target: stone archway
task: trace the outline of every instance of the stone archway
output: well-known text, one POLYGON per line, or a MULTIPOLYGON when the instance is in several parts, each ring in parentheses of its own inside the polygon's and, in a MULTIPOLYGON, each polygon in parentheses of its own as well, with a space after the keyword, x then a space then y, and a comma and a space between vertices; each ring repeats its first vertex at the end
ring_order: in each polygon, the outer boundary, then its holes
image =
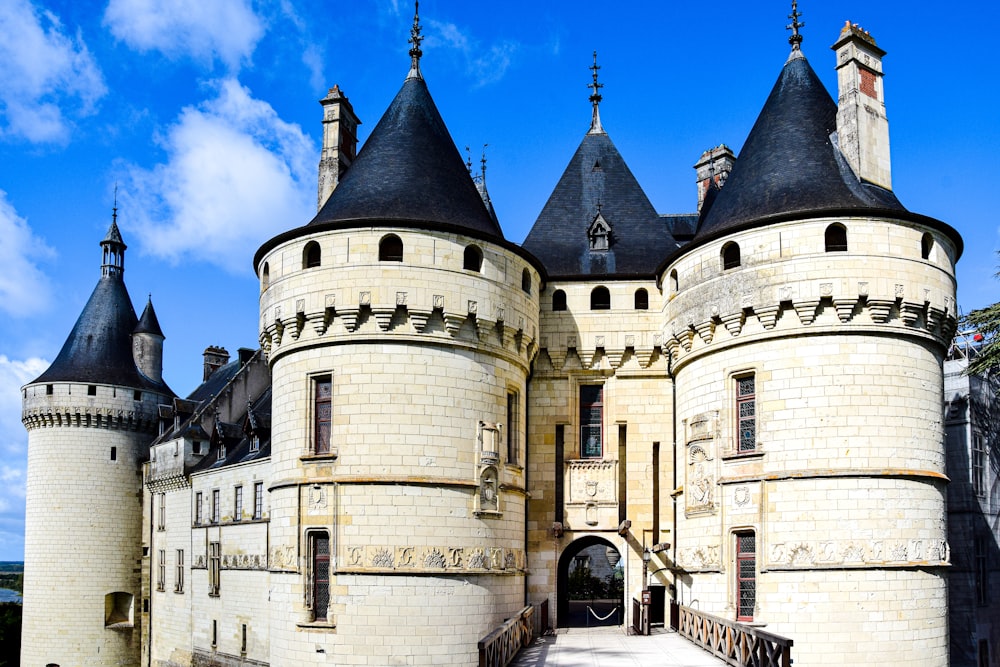
POLYGON ((618 625, 624 622, 625 615, 623 578, 619 576, 621 565, 620 560, 617 568, 610 561, 605 551, 610 547, 621 558, 621 549, 605 538, 597 535, 588 535, 573 541, 563 550, 558 563, 557 613, 556 627, 576 627, 590 625, 618 625), (618 605, 619 611, 603 621, 597 619, 609 614, 618 605), (593 615, 587 608, 593 609, 593 615))

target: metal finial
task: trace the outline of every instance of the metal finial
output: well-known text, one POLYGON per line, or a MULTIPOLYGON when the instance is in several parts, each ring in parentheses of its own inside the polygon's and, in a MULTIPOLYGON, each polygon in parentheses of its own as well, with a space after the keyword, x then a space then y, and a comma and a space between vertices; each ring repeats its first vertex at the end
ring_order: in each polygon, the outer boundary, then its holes
POLYGON ((419 0, 415 0, 415 11, 413 25, 411 29, 411 35, 408 41, 412 46, 409 52, 411 59, 411 69, 408 78, 413 77, 420 78, 419 62, 422 55, 422 51, 420 45, 424 38, 421 35, 421 27, 419 23, 419 0))
POLYGON ((113 224, 116 224, 117 218, 117 209, 118 211, 117 202, 117 195, 118 185, 116 180, 114 191, 113 217, 113 224))
POLYGON ((466 165, 468 171, 471 175, 472 171, 472 167, 471 150, 469 145, 466 145, 465 148, 467 154, 466 165))
POLYGON ((787 16, 792 19, 792 23, 786 26, 786 29, 791 30, 792 34, 788 39, 793 51, 798 51, 803 40, 803 36, 799 32, 799 28, 805 27, 804 23, 797 20, 803 15, 797 11, 797 0, 792 0, 792 13, 787 16))
POLYGON ((483 183, 485 184, 486 176, 486 168, 487 162, 486 153, 487 143, 483 144, 482 156, 480 161, 481 163, 481 178, 483 183))
POLYGON ((597 64, 597 54, 596 49, 593 53, 594 63, 589 69, 592 71, 592 83, 587 86, 592 89, 592 93, 589 98, 592 104, 592 124, 589 133, 594 134, 599 134, 604 132, 601 124, 599 113, 599 105, 603 98, 599 91, 604 86, 598 80, 598 70, 602 68, 597 64))

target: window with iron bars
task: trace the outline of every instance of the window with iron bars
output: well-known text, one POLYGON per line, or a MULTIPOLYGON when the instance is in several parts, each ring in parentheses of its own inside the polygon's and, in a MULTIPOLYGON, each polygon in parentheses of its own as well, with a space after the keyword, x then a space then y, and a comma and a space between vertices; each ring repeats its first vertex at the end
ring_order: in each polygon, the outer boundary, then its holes
POLYGON ((751 453, 757 451, 756 428, 756 398, 755 375, 751 374, 735 378, 736 388, 735 408, 737 417, 737 453, 751 453))
POLYGON ((755 536, 753 532, 740 532, 735 534, 736 558, 737 621, 744 622, 753 621, 755 603, 756 571, 755 536))

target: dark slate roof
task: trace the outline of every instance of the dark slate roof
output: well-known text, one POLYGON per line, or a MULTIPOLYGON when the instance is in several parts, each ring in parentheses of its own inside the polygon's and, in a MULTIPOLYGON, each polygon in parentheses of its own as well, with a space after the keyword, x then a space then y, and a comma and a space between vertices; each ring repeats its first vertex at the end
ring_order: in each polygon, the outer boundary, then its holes
POLYGON ((137 324, 137 318, 121 275, 108 275, 101 278, 54 362, 34 383, 71 382, 94 384, 108 384, 153 391, 173 396, 172 392, 164 382, 155 382, 144 376, 137 368, 133 357, 131 336, 137 324))
POLYGON ((486 207, 421 77, 410 77, 405 82, 337 187, 309 225, 342 222, 360 223, 367 225, 392 225, 402 223, 427 223, 468 230, 488 238, 503 238, 501 229, 486 207))
POLYGON ((253 403, 250 409, 257 418, 258 425, 256 431, 259 441, 258 451, 251 451, 251 440, 254 430, 249 423, 248 414, 244 414, 240 423, 217 423, 211 438, 213 445, 212 449, 203 459, 193 466, 191 472, 220 468, 239 463, 268 458, 271 451, 270 425, 271 409, 271 389, 269 386, 253 403), (218 446, 225 444, 225 455, 221 460, 218 455, 218 446))
POLYGON ((659 216, 608 135, 602 132, 592 132, 585 136, 523 243, 523 247, 540 259, 551 277, 652 275, 661 260, 678 247, 670 232, 670 223, 659 216), (591 251, 587 232, 598 213, 598 204, 601 214, 611 227, 612 239, 608 251, 591 251))
POLYGON ((757 223, 773 217, 837 210, 877 209, 902 212, 906 210, 891 191, 859 181, 840 153, 831 134, 835 132, 837 106, 805 58, 799 55, 787 61, 748 137, 725 184, 716 197, 703 208, 696 241, 757 223))
POLYGON ((145 333, 164 337, 150 298, 139 320, 139 322, 133 333, 145 333))
POLYGON ((193 391, 187 398, 188 401, 202 402, 210 399, 218 395, 240 371, 242 364, 240 360, 236 359, 220 367, 206 380, 193 391))
POLYGON ((104 239, 102 240, 101 244, 118 244, 124 247, 126 247, 115 220, 113 220, 104 239))

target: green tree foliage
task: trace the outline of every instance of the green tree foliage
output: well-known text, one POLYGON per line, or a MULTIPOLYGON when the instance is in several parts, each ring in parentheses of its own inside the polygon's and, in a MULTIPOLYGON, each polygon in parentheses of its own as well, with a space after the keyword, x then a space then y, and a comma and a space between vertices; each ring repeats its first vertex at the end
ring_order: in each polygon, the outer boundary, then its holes
POLYGON ((12 603, 0 603, 0 667, 17 667, 20 663, 21 631, 21 622, 22 608, 20 604, 12 603))
MULTIPOLYGON (((1000 302, 981 309, 973 310, 962 318, 961 326, 966 329, 973 329, 983 336, 983 344, 978 354, 970 360, 967 371, 971 375, 986 375, 990 370, 1000 369, 1000 302)), ((1000 272, 995 276, 1000 278, 1000 272)))

